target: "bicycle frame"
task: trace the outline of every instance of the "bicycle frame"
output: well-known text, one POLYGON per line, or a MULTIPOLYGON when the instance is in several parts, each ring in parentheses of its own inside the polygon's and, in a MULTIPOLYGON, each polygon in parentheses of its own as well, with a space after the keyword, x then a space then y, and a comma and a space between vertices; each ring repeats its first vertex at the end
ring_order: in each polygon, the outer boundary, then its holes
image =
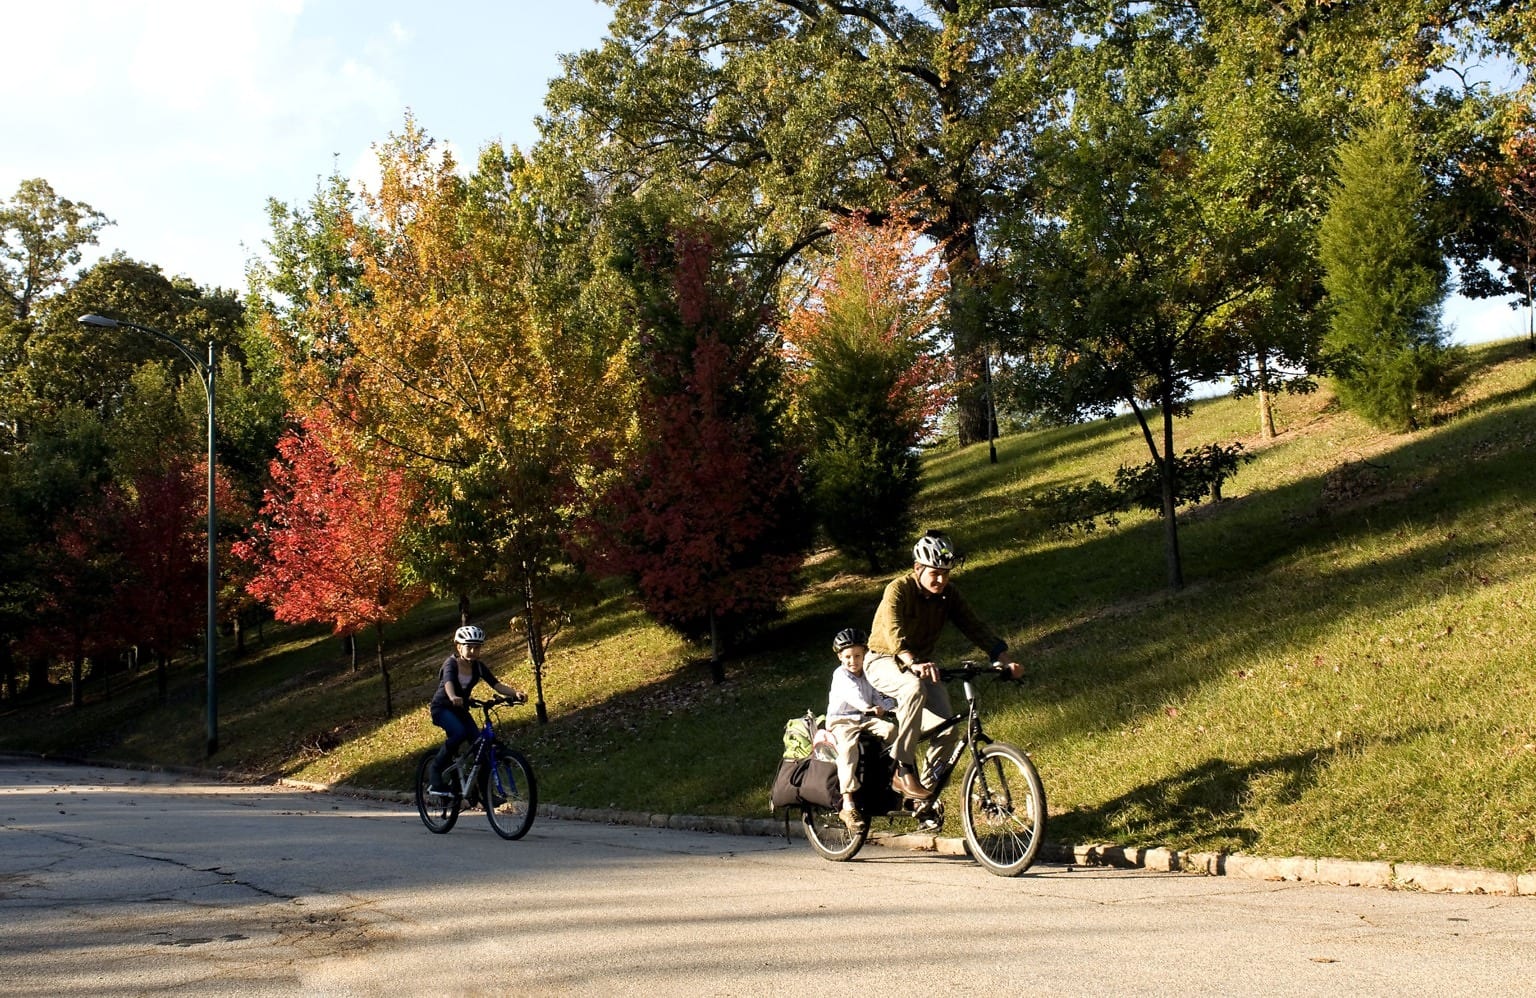
POLYGON ((495 732, 490 719, 490 706, 487 701, 475 704, 481 708, 483 718, 481 729, 468 748, 453 765, 459 766, 460 792, 461 797, 469 797, 477 783, 482 764, 488 765, 494 770, 496 760, 495 751, 495 732), (466 758, 472 760, 467 771, 463 768, 463 763, 466 758))
POLYGON ((963 668, 952 670, 941 670, 941 678, 961 678, 966 702, 966 711, 953 715, 921 733, 920 740, 927 740, 963 721, 967 723, 966 735, 957 742, 949 758, 939 762, 930 776, 930 784, 936 794, 944 788, 965 752, 969 750, 973 758, 979 763, 981 756, 981 749, 993 740, 982 730, 974 682, 974 669, 968 664, 963 668), (943 672, 951 672, 950 677, 944 677, 943 672))

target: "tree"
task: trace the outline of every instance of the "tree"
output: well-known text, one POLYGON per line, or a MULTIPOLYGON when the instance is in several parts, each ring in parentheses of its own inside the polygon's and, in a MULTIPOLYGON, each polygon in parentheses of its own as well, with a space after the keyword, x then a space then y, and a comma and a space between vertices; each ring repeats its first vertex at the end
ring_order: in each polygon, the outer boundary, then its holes
POLYGON ((1040 138, 1036 180, 1041 211, 1004 227, 1005 265, 1015 277, 1013 348, 1062 414, 1072 418, 1109 413, 1121 405, 1133 412, 1161 479, 1165 557, 1170 588, 1184 584, 1176 512, 1179 493, 1174 423, 1187 410, 1194 388, 1234 370, 1255 341, 1245 338, 1241 315, 1273 286, 1272 272, 1289 260, 1291 228, 1275 215, 1285 209, 1254 201, 1242 180, 1249 161, 1229 144, 1237 133, 1210 128, 1194 81, 1208 70, 1151 11, 1114 21, 1100 46, 1080 49, 1060 70, 1073 88, 1073 113, 1040 138))
MULTIPOLYGON (((408 118, 404 131, 380 147, 381 184, 363 195, 355 214, 338 205, 311 213, 317 224, 340 230, 316 235, 311 244, 348 246, 350 265, 326 264, 350 283, 290 284, 303 299, 282 315, 269 310, 264 326, 280 347, 293 391, 305 404, 328 410, 337 429, 368 443, 372 456, 408 467, 430 505, 415 524, 411 562, 417 577, 467 597, 466 587, 517 595, 537 687, 541 691, 545 653, 572 594, 563 542, 592 478, 593 455, 615 450, 632 395, 626 375, 625 330, 588 276, 595 245, 584 216, 592 196, 570 172, 494 146, 483 150, 474 172, 466 178, 420 126, 408 118)), ((548 719, 540 692, 539 717, 548 719)))
POLYGON ((878 215, 899 202, 927 236, 941 245, 952 283, 948 325, 960 386, 961 442, 983 439, 988 422, 979 392, 985 330, 985 239, 998 212, 1030 196, 1024 183, 1034 134, 1052 99, 1050 60, 1072 37, 1074 26, 1054 5, 881 0, 856 4, 809 0, 751 0, 736 3, 690 4, 669 0, 617 0, 611 37, 598 49, 566 58, 564 75, 551 83, 544 139, 574 149, 620 196, 646 187, 686 189, 751 232, 750 245, 773 265, 781 265, 829 233, 829 221, 861 211, 878 215))
POLYGON ((0 202, 0 288, 14 317, 19 320, 27 320, 35 302, 63 285, 68 280, 67 269, 80 262, 82 246, 96 244, 98 231, 113 222, 87 204, 58 197, 49 183, 40 177, 21 181, 11 203, 0 202))
POLYGON ((1507 265, 1511 283, 1523 291, 1527 316, 1528 345, 1536 350, 1536 299, 1532 296, 1536 288, 1536 127, 1527 127, 1509 138, 1504 145, 1505 159, 1496 174, 1497 191, 1512 220, 1504 235, 1516 246, 1507 265))
MULTIPOLYGON (((163 702, 167 696, 167 663, 176 649, 201 634, 205 621, 195 608, 201 604, 207 571, 204 531, 206 463, 176 462, 165 468, 140 470, 129 489, 113 488, 102 513, 112 530, 111 546, 121 557, 113 588, 112 606, 103 623, 121 647, 138 646, 155 658, 157 694, 163 702)), ((227 485, 222 491, 229 500, 227 485)))
POLYGON ((384 625, 394 621, 415 605, 424 589, 404 580, 405 533, 416 511, 412 501, 415 490, 400 469, 366 473, 358 454, 346 454, 324 416, 316 414, 302 419, 300 430, 283 435, 271 471, 272 481, 249 539, 235 545, 234 554, 255 564, 257 572, 248 587, 252 595, 270 605, 277 619, 294 622, 321 621, 331 624, 338 635, 354 635, 368 625, 376 629, 378 663, 384 689, 385 717, 392 716, 391 680, 384 654, 384 625))
POLYGON ((874 572, 912 535, 911 507, 917 493, 920 465, 916 449, 945 400, 936 334, 945 288, 944 273, 934 250, 920 251, 916 230, 895 220, 876 227, 857 217, 836 223, 829 255, 810 294, 786 320, 783 329, 794 378, 796 405, 811 442, 808 457, 812 505, 823 528, 839 549, 865 560, 874 572))
POLYGON ((1445 267, 1425 220, 1427 185, 1405 116, 1389 112, 1368 123, 1339 152, 1336 178, 1318 237, 1332 317, 1327 344, 1341 358, 1337 382, 1342 402, 1378 425, 1399 429, 1416 429, 1423 405, 1446 394, 1451 360, 1439 313, 1447 290, 1445 267))
POLYGON ((773 349, 767 290, 730 270, 720 250, 725 234, 702 222, 677 225, 654 217, 638 221, 630 272, 640 286, 642 391, 635 448, 607 495, 603 511, 587 523, 590 556, 598 567, 633 579, 647 613, 690 638, 710 637, 713 680, 723 682, 722 650, 732 637, 775 614, 792 589, 808 538, 795 451, 783 440, 779 361, 773 349))
POLYGON ((204 289, 184 278, 168 278, 155 266, 114 254, 97 262, 68 287, 36 309, 36 333, 25 342, 16 371, 18 396, 24 400, 24 421, 44 419, 64 406, 80 403, 111 419, 122 402, 122 390, 134 370, 146 362, 166 364, 186 373, 187 369, 176 351, 161 341, 127 326, 111 329, 83 326, 78 320, 83 313, 99 313, 155 328, 174 336, 194 350, 211 339, 225 359, 242 358, 243 305, 233 292, 204 289))

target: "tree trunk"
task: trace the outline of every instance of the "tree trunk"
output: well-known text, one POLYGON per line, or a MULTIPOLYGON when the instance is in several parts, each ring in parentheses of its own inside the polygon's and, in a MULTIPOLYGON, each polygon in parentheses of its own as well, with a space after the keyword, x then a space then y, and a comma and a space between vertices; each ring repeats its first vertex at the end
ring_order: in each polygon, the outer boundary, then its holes
POLYGON ((725 677, 721 653, 716 612, 712 608, 709 613, 711 654, 710 663, 711 677, 713 682, 718 685, 725 681, 725 677))
POLYGON ((1272 440, 1276 435, 1273 412, 1273 400, 1269 389, 1267 355, 1265 351, 1260 350, 1256 359, 1260 431, 1262 440, 1272 440))
POLYGON ((1173 406, 1166 392, 1161 405, 1163 418, 1164 440, 1163 508, 1168 587, 1172 590, 1178 591, 1183 585, 1181 555, 1179 545, 1176 502, 1177 490, 1177 464, 1174 449, 1173 406))
POLYGON ((83 705, 83 656, 77 653, 72 656, 70 672, 71 690, 71 707, 78 708, 83 705))
POLYGON ((1183 587, 1182 569, 1177 530, 1176 511, 1176 463, 1173 453, 1173 412, 1166 393, 1160 406, 1163 417, 1163 444, 1161 450, 1140 406, 1128 395, 1126 399, 1137 419, 1152 457, 1160 470, 1167 578, 1169 588, 1176 591, 1183 587))
POLYGON ((34 656, 29 659, 27 670, 27 690, 29 694, 36 695, 47 691, 50 685, 48 658, 34 656))
POLYGON ((460 593, 458 599, 460 626, 468 625, 470 621, 471 605, 468 593, 460 593))
MULTIPOLYGON (((382 680, 385 706, 385 719, 392 718, 392 698, 391 679, 384 652, 384 642, 383 623, 375 623, 376 635, 377 662, 382 680)), ((354 643, 354 657, 355 655, 355 641, 354 643)))
POLYGON ((536 716, 540 725, 548 723, 548 714, 542 684, 545 650, 540 623, 535 608, 536 602, 532 579, 524 565, 524 608, 526 641, 534 676, 536 716))
POLYGON ((158 702, 165 703, 168 699, 168 657, 165 652, 157 650, 155 654, 156 660, 156 683, 158 702))
POLYGON ((956 418, 958 442, 963 446, 989 439, 988 401, 985 382, 984 320, 986 304, 984 290, 975 286, 980 274, 980 253, 973 225, 967 224, 969 214, 963 206, 955 205, 950 212, 954 217, 943 228, 956 233, 944 242, 943 259, 949 274, 949 325, 957 385, 956 418))

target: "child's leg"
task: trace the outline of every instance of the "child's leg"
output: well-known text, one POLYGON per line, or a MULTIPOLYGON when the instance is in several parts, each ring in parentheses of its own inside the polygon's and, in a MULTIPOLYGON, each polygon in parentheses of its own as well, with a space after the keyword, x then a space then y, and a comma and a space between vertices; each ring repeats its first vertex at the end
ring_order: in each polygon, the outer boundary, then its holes
POLYGON ((474 735, 475 731, 472 719, 456 711, 450 709, 434 712, 432 716, 433 723, 445 731, 445 740, 429 768, 429 783, 435 787, 441 787, 441 773, 452 761, 455 753, 461 744, 474 735))
POLYGON ((857 768, 859 753, 858 739, 860 724, 856 718, 837 718, 828 722, 828 730, 833 736, 840 789, 844 808, 853 807, 852 795, 859 787, 857 768))

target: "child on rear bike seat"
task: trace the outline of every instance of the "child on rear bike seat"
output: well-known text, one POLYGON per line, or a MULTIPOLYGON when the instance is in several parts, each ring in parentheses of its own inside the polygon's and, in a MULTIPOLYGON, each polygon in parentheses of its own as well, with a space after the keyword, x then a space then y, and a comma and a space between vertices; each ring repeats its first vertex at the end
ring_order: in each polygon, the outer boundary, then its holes
POLYGON ((527 701, 524 693, 499 681, 479 658, 486 634, 479 626, 467 625, 458 628, 454 635, 455 653, 448 656, 441 669, 441 681, 430 704, 430 715, 433 723, 444 730, 446 739, 429 769, 429 785, 431 792, 444 793, 441 773, 450 764, 459 745, 476 736, 479 728, 468 711, 467 701, 474 686, 483 680, 500 693, 519 702, 527 701))
POLYGON ((825 723, 834 740, 842 804, 840 817, 851 832, 864 827, 865 818, 856 808, 852 794, 860 788, 857 769, 860 732, 869 732, 889 744, 895 736, 895 724, 885 718, 896 705, 893 699, 877 691, 862 674, 868 639, 864 631, 848 627, 834 636, 833 649, 842 664, 833 674, 825 723))

